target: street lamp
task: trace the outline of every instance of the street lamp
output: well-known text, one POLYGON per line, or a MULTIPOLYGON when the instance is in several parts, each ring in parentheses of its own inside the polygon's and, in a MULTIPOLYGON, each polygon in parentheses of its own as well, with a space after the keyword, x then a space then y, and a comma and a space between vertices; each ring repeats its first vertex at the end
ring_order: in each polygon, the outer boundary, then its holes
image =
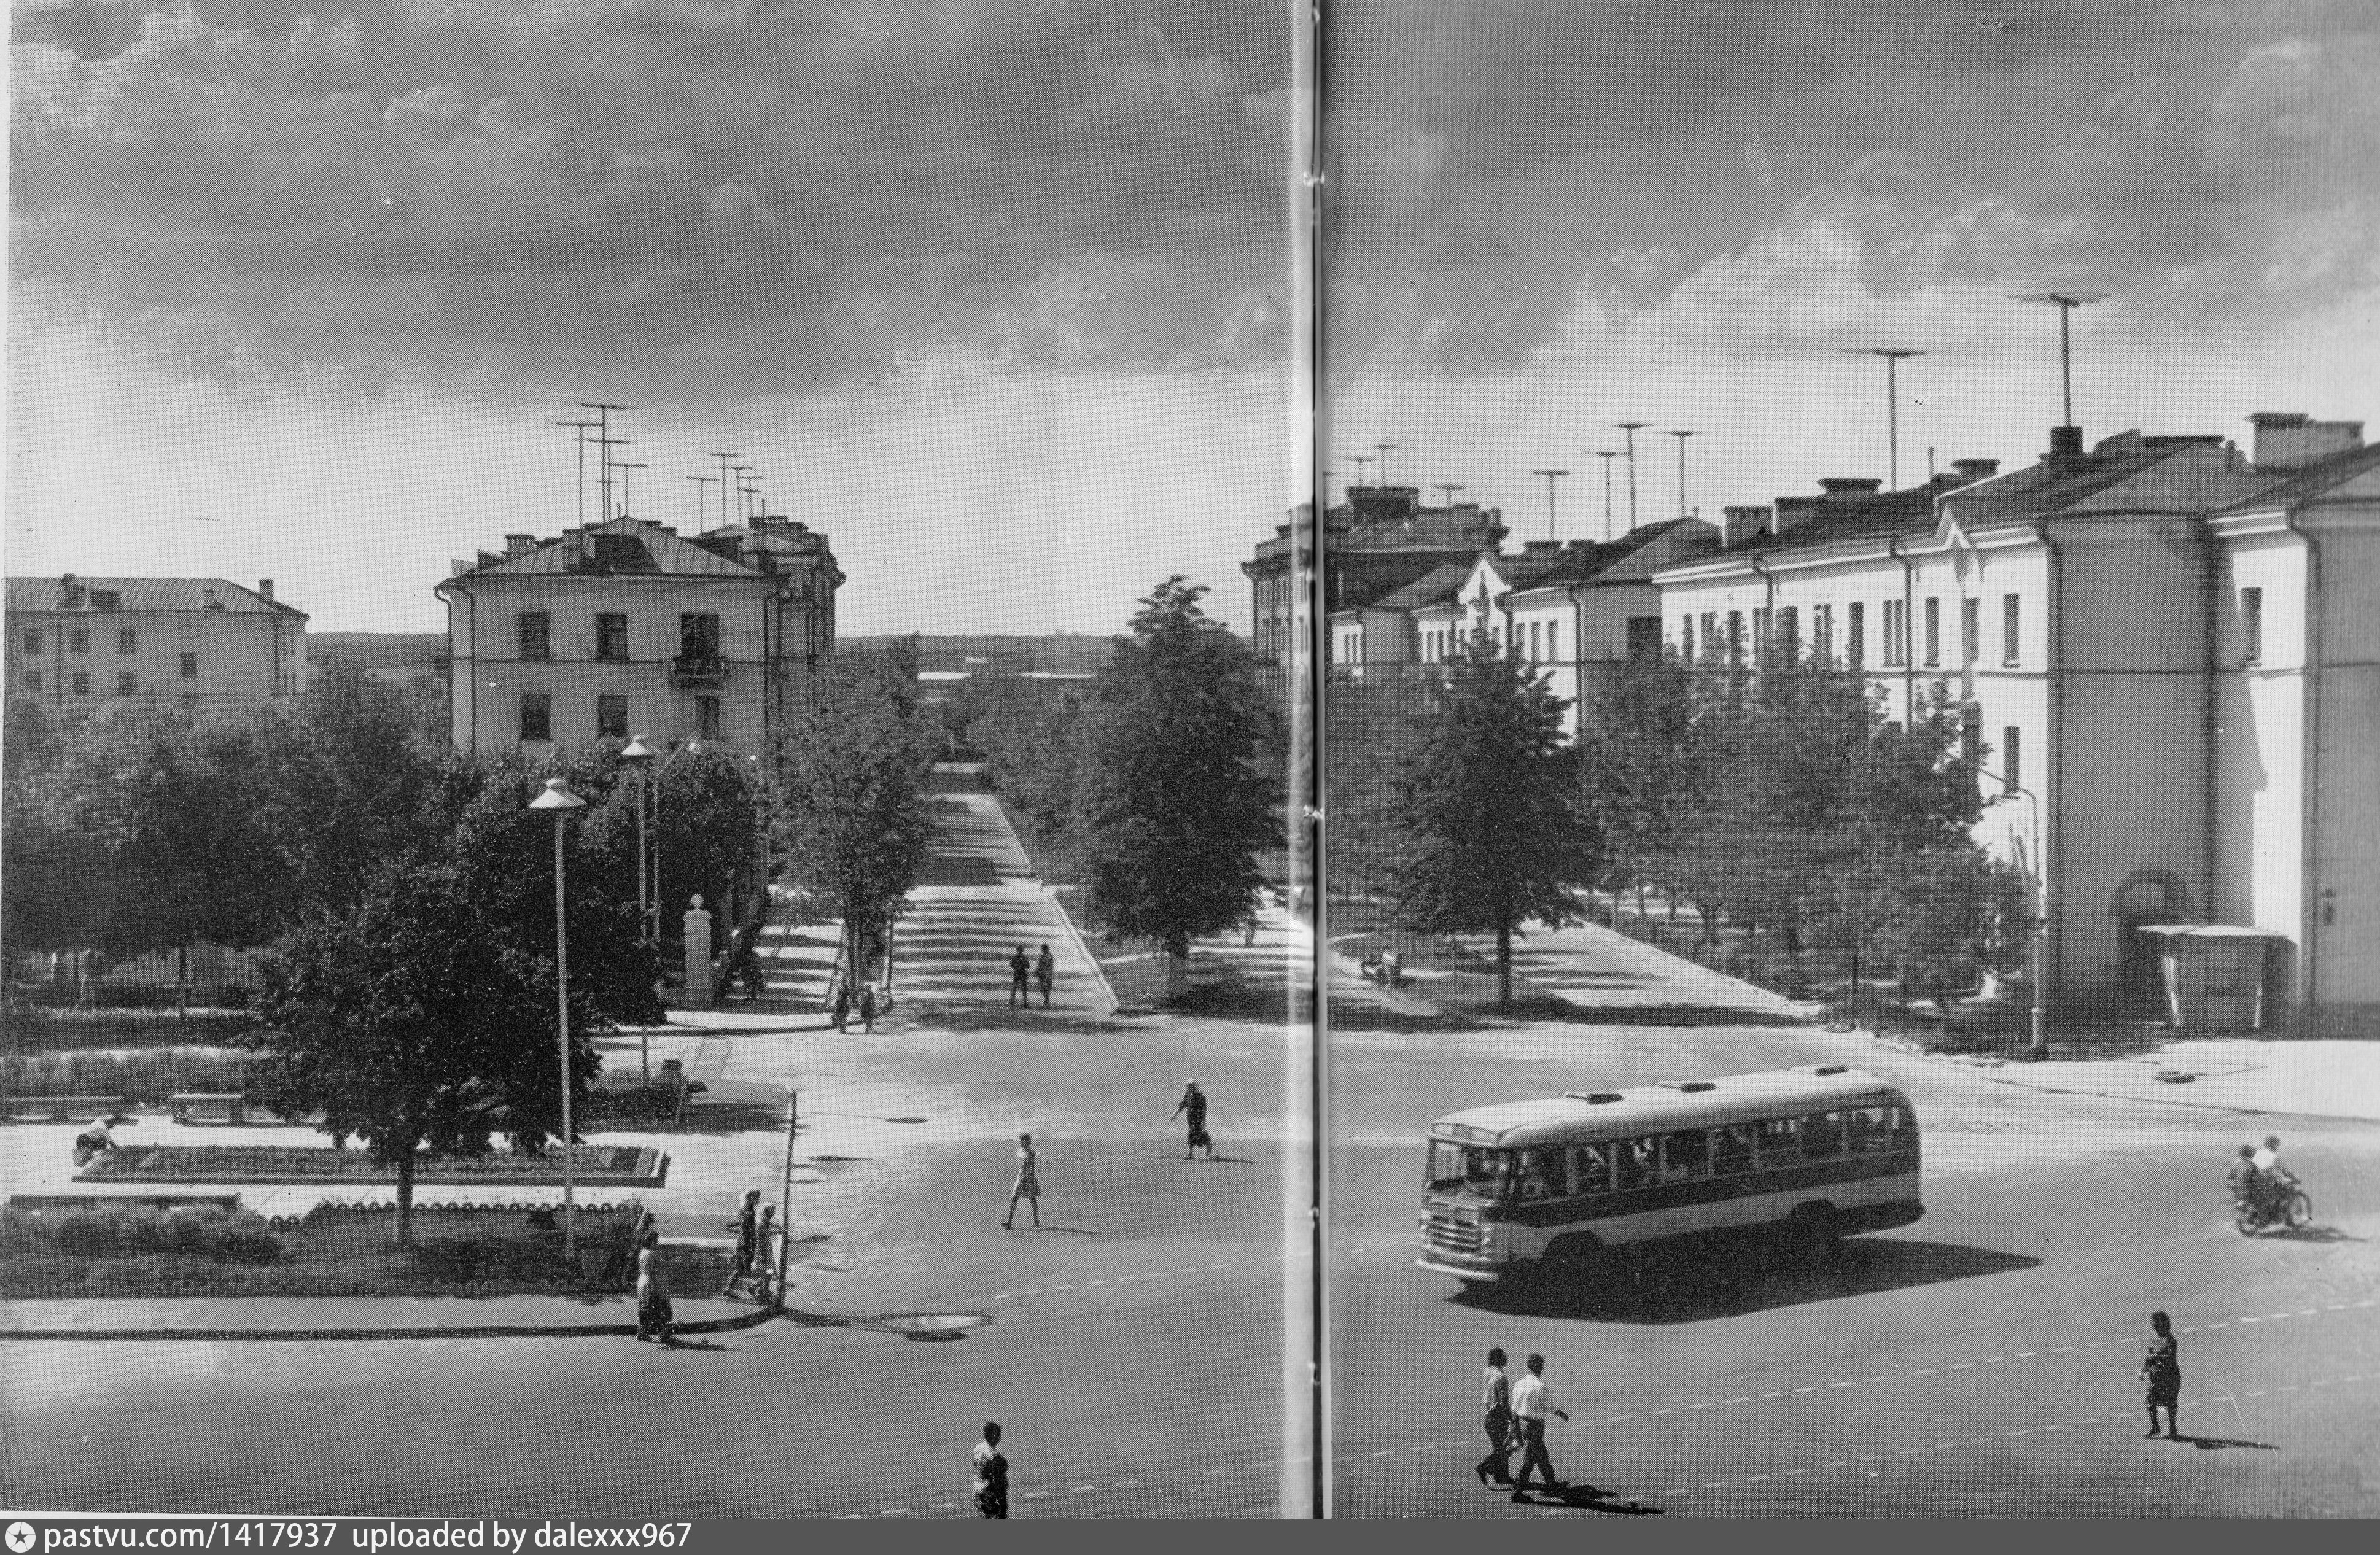
POLYGON ((572 1157, 571 1075, 565 915, 564 823, 569 812, 586 808, 586 801, 573 793, 561 776, 547 779, 542 792, 530 802, 528 809, 553 813, 554 889, 557 973, 557 1020, 561 1069, 561 1124, 564 1194, 564 1225, 565 1262, 576 1269, 572 1157))
POLYGON ((2051 929, 2046 874, 2042 851, 2039 798, 2030 789, 2008 783, 2004 777, 1977 769, 1979 776, 2003 783, 2002 792, 1984 801, 1987 807, 2017 795, 2027 800, 2032 841, 2030 862, 2036 890, 2037 921, 2032 946, 2033 1004, 2031 1014, 2031 1051, 2036 1061, 2046 1056, 2046 986, 2044 978, 2044 943, 2051 929))
MULTIPOLYGON (((637 865, 640 938, 650 944, 655 940, 652 904, 653 893, 648 887, 649 845, 648 841, 648 773, 657 752, 639 736, 634 736, 620 753, 621 759, 628 764, 635 777, 638 832, 637 865)), ((650 1084, 649 1034, 640 1032, 640 1069, 644 1083, 650 1084)))

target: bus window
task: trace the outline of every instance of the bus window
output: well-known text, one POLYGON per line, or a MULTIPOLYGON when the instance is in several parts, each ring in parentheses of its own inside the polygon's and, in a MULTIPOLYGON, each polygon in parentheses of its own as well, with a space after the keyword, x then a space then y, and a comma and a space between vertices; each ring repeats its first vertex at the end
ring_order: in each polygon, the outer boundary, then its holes
POLYGON ((1883 1153, 1891 1148, 1891 1108, 1870 1107, 1852 1110, 1848 1115, 1850 1153, 1856 1155, 1883 1153))
POLYGON ((1710 1131, 1710 1156, 1711 1171, 1714 1175, 1736 1174, 1750 1170, 1753 1162, 1754 1129, 1750 1124, 1717 1127, 1710 1131))
POLYGON ((1908 1107, 1897 1107, 1889 1109, 1893 1136, 1893 1148, 1898 1150, 1914 1149, 1917 1145, 1916 1121, 1912 1112, 1908 1107))
POLYGON ((1645 1136, 1627 1141, 1617 1147, 1619 1184, 1623 1189, 1652 1185, 1660 1180, 1658 1148, 1658 1136, 1645 1136))
POLYGON ((1562 1197, 1564 1192, 1563 1169, 1560 1151, 1554 1148, 1536 1148, 1517 1151, 1515 1177, 1518 1184, 1518 1197, 1524 1201, 1536 1201, 1562 1197))
POLYGON ((1798 1132, 1799 1120, 1794 1118, 1773 1118, 1762 1120, 1757 1126, 1759 1165, 1767 1168, 1797 1164, 1801 1159, 1801 1143, 1798 1132))
POLYGON ((1702 1178, 1709 1175, 1708 1136, 1705 1130, 1695 1129, 1669 1134, 1663 1137, 1664 1181, 1678 1182, 1702 1178))
POLYGON ((1798 1131, 1803 1141, 1804 1160, 1833 1160, 1842 1154, 1844 1115, 1840 1112, 1805 1115, 1800 1119, 1798 1131))
POLYGON ((1497 1199, 1504 1197, 1512 1160, 1508 1152, 1434 1139, 1430 1151, 1427 1187, 1433 1191, 1467 1193, 1497 1199))
POLYGON ((1609 1191, 1612 1185, 1612 1166, 1613 1148, 1608 1145, 1591 1144, 1578 1147, 1572 1153, 1575 1192, 1579 1194, 1597 1194, 1609 1191))

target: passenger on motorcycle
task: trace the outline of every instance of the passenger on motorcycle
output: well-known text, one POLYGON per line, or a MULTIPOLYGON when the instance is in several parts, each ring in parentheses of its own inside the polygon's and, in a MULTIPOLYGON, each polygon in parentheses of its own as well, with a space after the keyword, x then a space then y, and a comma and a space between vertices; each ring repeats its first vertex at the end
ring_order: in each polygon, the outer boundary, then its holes
POLYGON ((2226 1177, 2227 1185, 2236 1203, 2243 1203, 2262 1212, 2265 1201, 2261 1191, 2263 1175, 2254 1163, 2254 1147, 2242 1143, 2238 1149, 2238 1158, 2228 1170, 2226 1177))

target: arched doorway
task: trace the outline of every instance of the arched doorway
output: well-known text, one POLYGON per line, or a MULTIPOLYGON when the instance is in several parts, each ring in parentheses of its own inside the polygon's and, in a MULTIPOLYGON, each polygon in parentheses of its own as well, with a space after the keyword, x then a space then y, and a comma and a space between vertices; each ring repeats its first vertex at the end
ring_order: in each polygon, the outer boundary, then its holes
POLYGON ((2196 917, 2188 890, 2179 878, 2167 870, 2146 869, 2132 873, 2118 889, 2109 913, 2118 920, 2117 983, 2128 1004, 2162 1008, 2163 995, 2160 948, 2155 937, 2140 932, 2143 926, 2192 922, 2196 917))

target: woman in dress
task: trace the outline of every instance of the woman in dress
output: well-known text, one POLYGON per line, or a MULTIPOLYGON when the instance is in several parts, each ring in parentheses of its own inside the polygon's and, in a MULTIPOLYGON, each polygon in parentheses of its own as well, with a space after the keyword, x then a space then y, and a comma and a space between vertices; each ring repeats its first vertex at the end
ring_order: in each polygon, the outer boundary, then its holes
POLYGON ((673 1342, 672 1330, 674 1313, 660 1264, 658 1231, 648 1231, 638 1250, 636 1292, 638 1310, 638 1342, 656 1338, 665 1346, 673 1342))
POLYGON ((1006 1219, 1002 1221, 1003 1229, 1013 1229, 1014 1213, 1019 1199, 1031 1204, 1034 1228, 1039 1229, 1038 1209, 1038 1155, 1032 1145, 1032 1136, 1028 1133, 1019 1135, 1017 1174, 1014 1184, 1006 1219))
POLYGON ((2168 1314, 2158 1310, 2150 1317, 2154 1333, 2139 1375, 2146 1386, 2146 1406, 2149 1423, 2148 1439, 2161 1435, 2157 1428, 2158 1410, 2165 1410, 2168 1439, 2179 1440, 2178 1408, 2181 1379, 2178 1357, 2178 1342, 2173 1333, 2168 1314))
POLYGON ((987 1423, 971 1457, 973 1502, 982 1520, 1006 1520, 1008 1515, 1009 1463, 998 1450, 1002 1433, 998 1423, 987 1423))

